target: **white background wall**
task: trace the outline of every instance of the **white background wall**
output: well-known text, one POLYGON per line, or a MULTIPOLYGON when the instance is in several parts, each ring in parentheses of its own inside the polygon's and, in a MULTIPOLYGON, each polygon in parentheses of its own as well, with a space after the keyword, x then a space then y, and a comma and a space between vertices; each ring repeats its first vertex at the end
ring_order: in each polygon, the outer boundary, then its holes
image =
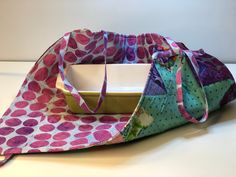
POLYGON ((129 34, 137 34, 147 32, 154 32, 171 37, 176 40, 183 41, 189 48, 194 49, 202 48, 206 51, 225 61, 236 62, 236 0, 0 0, 0 60, 35 60, 56 40, 66 32, 79 28, 88 28, 94 31, 106 30, 129 34))

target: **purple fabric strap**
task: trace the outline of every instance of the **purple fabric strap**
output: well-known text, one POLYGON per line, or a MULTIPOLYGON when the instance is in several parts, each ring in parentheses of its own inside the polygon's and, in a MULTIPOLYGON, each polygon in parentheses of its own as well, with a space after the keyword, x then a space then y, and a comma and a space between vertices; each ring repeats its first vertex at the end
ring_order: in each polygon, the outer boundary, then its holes
MULTIPOLYGON (((190 115, 187 111, 184 105, 183 95, 182 84, 182 69, 183 65, 182 60, 183 57, 181 57, 181 61, 179 63, 176 74, 176 91, 178 108, 183 118, 184 118, 188 121, 194 123, 201 123, 206 121, 208 117, 208 104, 206 95, 204 90, 203 85, 199 77, 199 67, 192 51, 188 50, 183 50, 171 39, 166 37, 165 40, 170 47, 170 49, 166 51, 158 51, 153 54, 153 59, 158 58, 162 58, 162 57, 166 58, 178 55, 185 55, 187 60, 189 60, 191 65, 192 65, 197 77, 197 80, 201 88, 202 97, 204 100, 204 106, 205 108, 203 116, 198 120, 198 119, 190 115)), ((199 51, 201 54, 203 51, 201 48, 199 51)))
POLYGON ((105 67, 105 72, 103 84, 101 89, 99 97, 97 103, 96 107, 92 110, 86 103, 84 99, 82 97, 79 92, 68 80, 65 75, 63 63, 64 63, 64 58, 67 48, 70 37, 70 33, 66 33, 63 37, 64 41, 62 39, 62 42, 65 42, 66 45, 61 45, 59 59, 59 63, 58 65, 59 69, 59 73, 66 89, 70 92, 80 107, 87 113, 96 113, 97 111, 100 107, 105 97, 107 88, 107 76, 106 57, 106 53, 108 36, 106 32, 104 31, 102 31, 104 39, 104 50, 103 52, 105 57, 104 61, 105 67))

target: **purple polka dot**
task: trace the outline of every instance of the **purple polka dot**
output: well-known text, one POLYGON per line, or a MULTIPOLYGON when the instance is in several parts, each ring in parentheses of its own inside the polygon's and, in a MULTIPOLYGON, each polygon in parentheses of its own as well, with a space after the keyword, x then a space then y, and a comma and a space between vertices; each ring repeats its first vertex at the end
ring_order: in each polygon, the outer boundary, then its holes
POLYGON ((91 134, 91 132, 80 132, 82 133, 78 133, 73 136, 77 138, 85 137, 91 134))
POLYGON ((47 141, 37 141, 33 142, 31 145, 30 143, 30 147, 35 148, 43 147, 48 145, 50 143, 47 141))
POLYGON ((110 124, 102 124, 104 125, 100 125, 96 127, 96 130, 99 130, 108 129, 112 127, 110 124))
POLYGON ((126 56, 129 61, 131 61, 135 60, 135 53, 133 48, 128 47, 126 51, 126 56))
POLYGON ((80 125, 79 128, 80 131, 89 131, 93 129, 93 126, 91 125, 80 125))
POLYGON ((119 123, 115 125, 116 129, 120 132, 123 130, 126 124, 127 123, 119 123))
POLYGON ((61 118, 61 116, 59 115, 49 115, 48 118, 48 122, 51 123, 57 123, 61 118))
POLYGON ((15 105, 17 108, 25 108, 29 103, 26 101, 18 101, 20 102, 16 102, 15 105))
POLYGON ((25 100, 29 101, 34 100, 36 96, 35 95, 32 91, 27 91, 25 92, 24 92, 22 96, 25 100))
POLYGON ((56 142, 52 142, 50 145, 50 146, 57 147, 63 146, 68 143, 65 141, 54 141, 56 142))
POLYGON ((32 112, 27 115, 30 117, 36 117, 43 116, 43 114, 44 113, 40 112, 35 111, 37 112, 32 112))
POLYGON ((23 135, 27 135, 31 134, 34 130, 33 128, 29 127, 22 127, 16 130, 17 135, 18 134, 23 135))
POLYGON ((10 148, 8 149, 3 153, 8 154, 18 154, 22 152, 22 149, 20 148, 10 148))
POLYGON ((74 146, 74 145, 87 144, 88 142, 87 138, 80 138, 82 139, 78 139, 71 142, 70 144, 74 146))
POLYGON ((25 110, 21 109, 22 110, 16 110, 13 112, 11 114, 12 117, 16 117, 26 115, 27 112, 25 110))
POLYGON ((0 145, 4 143, 6 140, 6 138, 5 137, 1 137, 0 135, 0 145))
POLYGON ((6 125, 11 126, 17 126, 21 124, 21 120, 17 118, 12 118, 5 121, 5 123, 6 125))
POLYGON ((27 141, 27 138, 24 136, 16 136, 12 138, 7 141, 7 145, 11 147, 15 147, 19 146, 23 144, 27 141))
POLYGON ((32 127, 37 125, 38 123, 38 121, 34 119, 29 119, 23 122, 24 127, 25 126, 27 126, 32 127))
POLYGON ((40 133, 42 134, 38 134, 34 136, 35 139, 40 140, 47 140, 51 138, 51 134, 47 133, 40 133))
POLYGON ((55 140, 63 140, 69 137, 70 137, 70 133, 66 132, 60 132, 56 134, 53 136, 54 141, 55 140))
POLYGON ((95 133, 93 134, 95 139, 99 141, 100 142, 106 141, 110 139, 112 137, 109 131, 104 130, 100 130, 100 131, 93 132, 95 133))
POLYGON ((42 103, 33 103, 35 104, 31 104, 30 107, 31 110, 34 111, 40 110, 45 108, 46 106, 46 104, 42 103))
POLYGON ((47 124, 42 126, 41 125, 40 130, 45 132, 49 132, 55 129, 55 127, 54 126, 50 124, 47 124))
POLYGON ((37 153, 42 152, 38 149, 32 149, 28 150, 28 153, 37 153))
POLYGON ((7 135, 13 132, 14 130, 14 128, 8 127, 4 127, 0 128, 0 135, 7 135))
POLYGON ((116 118, 109 116, 104 116, 99 119, 101 121, 99 122, 106 123, 110 123, 110 124, 114 123, 118 121, 116 118))
POLYGON ((71 115, 68 115, 64 116, 64 119, 68 121, 78 121, 80 119, 79 116, 71 115))
POLYGON ((85 117, 81 118, 81 121, 84 123, 91 123, 96 121, 97 120, 96 117, 92 116, 87 116, 89 117, 85 117))
POLYGON ((58 130, 63 131, 69 131, 74 129, 75 127, 75 125, 73 123, 69 122, 63 122, 65 123, 61 123, 57 128, 58 130))

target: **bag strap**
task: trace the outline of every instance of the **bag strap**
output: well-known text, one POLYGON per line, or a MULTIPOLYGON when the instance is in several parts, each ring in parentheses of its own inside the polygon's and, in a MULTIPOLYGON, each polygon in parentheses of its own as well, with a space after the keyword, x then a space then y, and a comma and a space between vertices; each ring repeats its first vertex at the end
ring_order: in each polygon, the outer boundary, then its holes
MULTIPOLYGON (((167 37, 166 36, 165 40, 170 47, 170 49, 166 51, 159 51, 155 52, 152 56, 154 58, 162 57, 167 58, 173 56, 179 55, 186 56, 192 66, 197 77, 196 78, 199 84, 201 89, 201 93, 204 100, 204 106, 205 108, 203 116, 199 119, 192 116, 188 113, 184 105, 183 93, 182 82, 182 68, 183 66, 182 57, 177 68, 176 75, 176 91, 178 108, 181 115, 188 121, 194 123, 201 123, 206 121, 208 117, 208 113, 209 111, 207 98, 200 78, 199 77, 199 67, 192 51, 188 50, 183 50, 171 39, 167 37)), ((202 54, 203 50, 201 48, 199 52, 201 52, 202 54)))
POLYGON ((81 108, 82 109, 87 113, 96 113, 97 111, 100 107, 105 97, 107 88, 107 76, 106 57, 107 43, 108 37, 107 33, 104 31, 100 31, 103 33, 104 41, 104 54, 105 58, 104 60, 105 68, 105 72, 104 79, 100 93, 97 103, 96 107, 92 110, 87 104, 80 94, 78 90, 69 82, 65 75, 63 63, 64 63, 64 58, 68 45, 71 33, 66 33, 63 37, 61 43, 61 45, 59 55, 59 63, 58 65, 59 69, 59 73, 61 78, 64 83, 65 89, 66 89, 71 93, 75 100, 81 108))

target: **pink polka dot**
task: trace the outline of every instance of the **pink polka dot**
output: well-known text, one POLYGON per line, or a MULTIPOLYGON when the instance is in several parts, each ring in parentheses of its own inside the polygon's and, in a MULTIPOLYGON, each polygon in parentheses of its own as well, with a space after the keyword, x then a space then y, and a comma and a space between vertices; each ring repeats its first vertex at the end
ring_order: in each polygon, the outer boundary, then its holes
POLYGON ((71 48, 76 49, 77 48, 77 44, 75 40, 73 39, 75 38, 70 37, 68 42, 68 46, 71 48))
POLYGON ((38 117, 43 116, 43 113, 41 112, 34 111, 36 112, 32 112, 27 115, 30 117, 38 117))
POLYGON ((55 75, 59 73, 58 64, 57 62, 52 68, 51 71, 51 75, 55 75))
POLYGON ((97 120, 96 117, 92 116, 88 116, 86 117, 82 117, 81 120, 83 123, 92 123, 96 121, 97 120))
POLYGON ((103 52, 104 48, 104 44, 102 44, 96 48, 93 52, 93 54, 98 54, 102 52, 103 52))
POLYGON ((64 122, 60 124, 57 128, 58 130, 63 131, 69 131, 74 129, 75 127, 75 125, 73 123, 69 122, 64 122))
POLYGON ((60 44, 56 44, 54 48, 54 52, 57 54, 59 54, 61 44, 59 43, 60 44))
POLYGON ((33 103, 35 104, 31 104, 30 107, 31 110, 34 111, 40 110, 45 108, 46 106, 46 104, 42 103, 33 103))
POLYGON ((60 132, 56 134, 53 136, 54 141, 55 140, 63 140, 69 137, 70 137, 70 133, 66 132, 60 132))
POLYGON ((29 90, 36 92, 39 92, 41 90, 40 86, 37 82, 33 81, 31 81, 28 85, 29 90))
POLYGON ((81 132, 76 134, 73 136, 77 138, 85 137, 91 134, 91 132, 81 132))
POLYGON ((78 59, 77 58, 74 53, 70 52, 67 52, 64 57, 65 60, 69 62, 74 62, 78 59))
POLYGON ((42 90, 42 93, 48 95, 52 95, 50 96, 54 95, 53 91, 49 89, 46 88, 42 90))
POLYGON ((56 122, 60 121, 61 117, 60 115, 49 115, 47 118, 49 123, 58 123, 56 122))
POLYGON ((151 34, 145 34, 145 37, 147 44, 152 44, 153 41, 151 37, 151 34))
POLYGON ((109 131, 103 130, 99 130, 101 131, 97 131, 93 133, 95 139, 100 142, 106 141, 110 139, 112 137, 109 131))
POLYGON ((93 129, 93 126, 91 125, 80 125, 78 129, 81 131, 89 131, 93 129))
POLYGON ((126 124, 127 123, 119 123, 115 125, 116 129, 120 132, 123 130, 126 124))
POLYGON ((86 55, 88 53, 86 52, 78 49, 75 51, 75 55, 78 57, 82 57, 86 55))
POLYGON ((100 125, 96 127, 96 130, 99 130, 108 129, 112 127, 110 124, 102 124, 104 125, 100 125))
POLYGON ((6 125, 11 126, 17 126, 21 124, 21 120, 17 118, 12 118, 5 121, 5 123, 6 125))
POLYGON ((1 137, 0 135, 0 145, 4 143, 6 140, 6 138, 5 137, 1 137))
POLYGON ((109 33, 108 36, 108 42, 110 42, 114 40, 114 33, 109 33))
POLYGON ((82 138, 75 140, 70 143, 72 146, 83 144, 87 144, 88 142, 87 138, 82 138))
POLYGON ((50 112, 55 113, 59 113, 67 111, 63 108, 54 108, 50 110, 52 111, 50 112))
POLYGON ((28 113, 26 111, 22 109, 17 109, 19 110, 16 110, 13 112, 11 114, 12 117, 16 117, 25 115, 28 113))
POLYGON ((114 55, 116 51, 116 47, 110 47, 108 48, 107 49, 107 56, 113 56, 114 55))
POLYGON ((56 55, 54 54, 47 54, 43 59, 44 64, 49 67, 52 66, 56 59, 56 55))
POLYGON ((47 140, 51 138, 51 134, 47 133, 40 133, 42 134, 38 134, 34 136, 35 139, 40 140, 47 140))
POLYGON ((37 125, 38 123, 38 121, 34 119, 28 119, 24 121, 23 124, 25 126, 27 126, 32 127, 37 125))
POLYGON ((37 71, 35 74, 35 77, 34 78, 38 81, 42 81, 46 79, 48 75, 48 69, 45 67, 43 67, 38 70, 37 71))
POLYGON ((137 54, 138 58, 143 59, 145 56, 145 49, 142 47, 138 47, 137 50, 137 54))
POLYGON ((110 124, 114 123, 118 121, 117 119, 111 116, 102 116, 99 120, 100 122, 105 123, 110 123, 110 124))
POLYGON ((22 152, 22 149, 20 148, 10 148, 6 150, 5 153, 6 154, 18 154, 22 152))
POLYGON ((35 148, 43 147, 48 145, 50 143, 47 141, 37 141, 33 142, 31 145, 30 143, 30 147, 35 148))
POLYGON ((120 122, 128 122, 130 118, 131 117, 121 117, 120 120, 120 122))
POLYGON ((61 106, 62 107, 67 105, 64 99, 60 99, 52 103, 56 106, 60 106, 59 107, 61 106))
POLYGON ((36 96, 35 95, 32 91, 27 91, 25 92, 24 92, 22 96, 24 100, 30 101, 35 99, 36 96))
POLYGON ((68 143, 65 141, 56 141, 54 142, 53 142, 49 145, 53 147, 58 147, 66 145, 68 143))
POLYGON ((18 101, 20 102, 16 102, 15 105, 17 108, 26 108, 24 107, 28 106, 29 103, 25 101, 18 101))
POLYGON ((49 132, 55 129, 56 128, 52 125, 50 124, 46 124, 40 127, 41 132, 42 131, 45 132, 49 132))
POLYGON ((49 77, 46 81, 46 85, 47 83, 48 87, 53 88, 55 88, 56 83, 57 79, 57 77, 56 76, 53 76, 49 77))
POLYGON ((92 41, 92 42, 88 44, 85 48, 85 50, 87 50, 91 51, 95 49, 97 41, 92 41))
POLYGON ((80 119, 79 116, 71 115, 68 115, 64 116, 64 119, 68 121, 78 121, 80 119))
POLYGON ((16 147, 21 145, 25 143, 26 143, 27 139, 25 136, 16 136, 12 138, 7 141, 7 145, 11 147, 16 147))
POLYGON ((47 103, 51 100, 51 96, 49 95, 44 94, 44 95, 39 96, 37 99, 38 102, 43 103, 47 103))
POLYGON ((123 59, 124 52, 120 47, 120 50, 119 48, 113 58, 114 61, 121 61, 119 60, 123 59))
POLYGON ((31 134, 34 130, 33 128, 29 127, 22 127, 16 130, 17 135, 18 134, 23 135, 27 135, 31 134))
POLYGON ((76 34, 76 38, 77 42, 78 42, 83 45, 89 44, 88 43, 90 39, 84 35, 82 34, 76 34))

